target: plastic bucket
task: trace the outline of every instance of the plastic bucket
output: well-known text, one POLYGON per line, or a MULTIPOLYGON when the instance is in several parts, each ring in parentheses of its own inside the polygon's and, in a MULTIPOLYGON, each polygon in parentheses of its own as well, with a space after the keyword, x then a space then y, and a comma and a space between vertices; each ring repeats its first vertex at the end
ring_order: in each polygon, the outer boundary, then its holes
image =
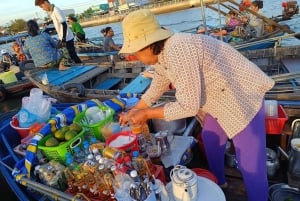
POLYGON ((21 138, 22 139, 28 136, 30 132, 30 128, 28 127, 20 127, 16 124, 18 124, 17 121, 18 121, 16 116, 13 116, 11 121, 10 122, 10 126, 17 131, 19 135, 21 138))
POLYGON ((121 132, 111 135, 106 141, 106 146, 113 147, 123 151, 129 150, 130 148, 131 152, 134 151, 140 150, 138 148, 137 135, 133 134, 129 131, 123 131, 125 132, 121 132))

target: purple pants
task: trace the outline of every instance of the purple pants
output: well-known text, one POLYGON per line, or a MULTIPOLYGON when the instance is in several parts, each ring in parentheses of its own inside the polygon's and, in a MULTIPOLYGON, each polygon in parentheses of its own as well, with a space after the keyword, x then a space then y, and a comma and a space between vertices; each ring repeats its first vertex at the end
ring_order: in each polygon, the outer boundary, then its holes
MULTIPOLYGON (((266 141, 265 122, 264 103, 262 107, 246 128, 232 139, 235 148, 236 156, 238 163, 238 168, 242 174, 247 193, 248 201, 267 201, 268 193, 267 166, 266 168, 266 141)), ((210 171, 214 173, 218 180, 219 185, 223 185, 226 181, 224 169, 224 160, 227 138, 226 134, 215 118, 208 114, 205 116, 204 125, 202 131, 202 138, 210 171)))

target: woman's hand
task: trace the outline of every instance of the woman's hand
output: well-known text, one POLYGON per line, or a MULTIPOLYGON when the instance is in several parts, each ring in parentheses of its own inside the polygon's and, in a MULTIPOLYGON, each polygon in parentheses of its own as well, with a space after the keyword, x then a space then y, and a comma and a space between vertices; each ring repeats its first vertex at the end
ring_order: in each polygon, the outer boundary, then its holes
POLYGON ((147 122, 147 115, 146 110, 142 109, 131 109, 131 110, 125 113, 121 113, 119 116, 119 121, 120 125, 124 125, 128 124, 133 125, 139 125, 143 124, 147 122))

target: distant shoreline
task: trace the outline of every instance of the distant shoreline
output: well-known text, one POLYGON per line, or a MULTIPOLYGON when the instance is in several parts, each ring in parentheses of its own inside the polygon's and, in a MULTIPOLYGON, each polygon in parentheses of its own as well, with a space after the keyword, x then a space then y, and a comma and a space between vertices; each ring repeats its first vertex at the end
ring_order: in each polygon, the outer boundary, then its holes
MULTIPOLYGON (((188 1, 185 1, 173 2, 169 4, 153 7, 153 5, 147 9, 149 9, 155 14, 160 14, 178 11, 195 7, 200 7, 201 5, 200 1, 198 0, 192 0, 188 1)), ((95 16, 94 19, 79 22, 84 27, 90 27, 95 26, 112 23, 117 22, 121 22, 128 12, 127 13, 114 15, 108 16, 95 16)), ((205 0, 203 1, 207 4, 209 3, 212 4, 217 2, 214 0, 205 0)), ((135 9, 130 9, 132 10, 128 10, 128 11, 132 11, 135 9)), ((146 8, 148 7, 144 7, 142 8, 146 8)))

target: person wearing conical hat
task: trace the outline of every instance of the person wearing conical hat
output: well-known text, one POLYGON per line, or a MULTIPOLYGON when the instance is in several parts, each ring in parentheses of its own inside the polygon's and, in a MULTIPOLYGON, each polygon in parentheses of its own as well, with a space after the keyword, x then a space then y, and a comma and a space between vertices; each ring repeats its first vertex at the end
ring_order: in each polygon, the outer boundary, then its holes
POLYGON ((141 125, 151 119, 163 119, 167 121, 196 116, 202 126, 201 133, 210 170, 217 176, 219 186, 226 187, 227 183, 224 171, 224 158, 227 140, 231 139, 234 144, 239 169, 242 174, 247 191, 248 201, 267 201, 268 189, 266 158, 266 148, 264 98, 265 93, 274 86, 274 81, 263 72, 253 63, 246 58, 229 44, 202 34, 176 33, 162 27, 152 12, 146 9, 141 9, 128 14, 121 23, 124 36, 124 43, 119 53, 132 54, 139 60, 147 65, 153 65, 154 71, 153 79, 149 88, 142 96, 137 105, 127 112, 120 114, 119 122, 123 125, 128 123, 141 125), (151 107, 163 94, 171 82, 176 88, 175 96, 176 101, 167 103, 159 107, 151 107))

